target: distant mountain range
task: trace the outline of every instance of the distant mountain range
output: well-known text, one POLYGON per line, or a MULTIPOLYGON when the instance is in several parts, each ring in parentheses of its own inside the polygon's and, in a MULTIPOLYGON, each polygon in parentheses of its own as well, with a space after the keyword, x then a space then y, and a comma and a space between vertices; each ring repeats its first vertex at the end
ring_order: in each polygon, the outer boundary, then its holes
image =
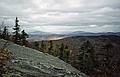
POLYGON ((61 39, 67 37, 81 36, 95 36, 108 35, 113 35, 120 36, 120 32, 105 32, 97 33, 87 32, 81 31, 69 32, 58 34, 45 32, 39 31, 33 31, 35 32, 30 32, 29 35, 30 36, 28 40, 31 41, 35 41, 48 40, 56 40, 61 39))
POLYGON ((77 32, 73 32, 66 35, 73 36, 94 36, 107 35, 113 35, 120 36, 120 32, 107 32, 97 33, 87 32, 79 31, 75 31, 77 32))
POLYGON ((56 34, 45 32, 40 31, 37 31, 29 33, 29 37, 28 40, 31 41, 35 41, 48 40, 56 40, 61 39, 67 36, 67 35, 60 34, 56 34))

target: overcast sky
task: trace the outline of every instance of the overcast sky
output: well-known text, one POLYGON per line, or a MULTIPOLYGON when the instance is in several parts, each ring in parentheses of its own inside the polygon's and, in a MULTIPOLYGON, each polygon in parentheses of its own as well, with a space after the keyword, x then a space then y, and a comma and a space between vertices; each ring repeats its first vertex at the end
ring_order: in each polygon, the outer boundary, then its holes
POLYGON ((37 31, 41 31, 57 33, 61 32, 72 31, 79 31, 98 32, 119 32, 120 30, 120 0, 0 0, 0 25, 2 20, 4 20, 4 22, 7 26, 12 27, 14 26, 14 21, 16 16, 19 18, 21 27, 25 29, 28 32, 37 31))

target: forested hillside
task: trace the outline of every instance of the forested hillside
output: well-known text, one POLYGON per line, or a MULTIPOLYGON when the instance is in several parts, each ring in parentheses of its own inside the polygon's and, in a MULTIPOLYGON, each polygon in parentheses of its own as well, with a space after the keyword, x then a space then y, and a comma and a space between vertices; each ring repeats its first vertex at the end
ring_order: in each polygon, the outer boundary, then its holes
POLYGON ((70 37, 59 40, 43 41, 39 41, 33 42, 31 43, 32 48, 34 48, 40 50, 41 52, 48 53, 57 57, 63 60, 68 63, 69 63, 73 66, 85 73, 91 76, 92 75, 94 77, 94 75, 99 74, 101 76, 107 75, 107 77, 114 77, 119 76, 119 72, 120 66, 119 67, 120 57, 120 37, 118 36, 111 35, 105 36, 106 35, 103 35, 99 36, 84 36, 70 37), (86 64, 83 64, 84 63, 86 64))

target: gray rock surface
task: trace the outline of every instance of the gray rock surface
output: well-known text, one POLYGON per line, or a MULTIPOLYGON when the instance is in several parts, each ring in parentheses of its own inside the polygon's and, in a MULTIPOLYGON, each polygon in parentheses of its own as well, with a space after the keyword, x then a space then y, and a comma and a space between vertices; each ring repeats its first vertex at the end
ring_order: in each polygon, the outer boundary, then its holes
POLYGON ((0 39, 0 48, 6 47, 5 48, 10 50, 13 53, 14 57, 10 62, 10 66, 13 71, 12 75, 14 76, 12 77, 87 77, 86 75, 75 69, 75 68, 61 60, 56 57, 54 57, 48 54, 45 54, 36 50, 25 47, 20 46, 12 43, 13 42, 10 42, 3 40, 0 39))

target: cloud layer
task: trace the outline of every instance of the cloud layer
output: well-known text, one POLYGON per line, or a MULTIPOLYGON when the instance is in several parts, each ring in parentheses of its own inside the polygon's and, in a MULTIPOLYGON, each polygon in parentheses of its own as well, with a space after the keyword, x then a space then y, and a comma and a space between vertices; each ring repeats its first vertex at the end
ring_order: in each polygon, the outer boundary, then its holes
POLYGON ((26 28, 26 30, 40 30, 51 32, 56 32, 56 29, 58 32, 63 31, 71 31, 71 29, 74 29, 74 31, 80 30, 85 31, 95 32, 104 31, 119 31, 120 29, 119 24, 120 26, 120 1, 118 0, 28 0, 13 0, 15 1, 9 0, 0 0, 0 24, 2 20, 5 20, 5 24, 11 26, 13 26, 15 17, 18 16, 20 19, 20 23, 23 28, 26 28), (43 28, 44 25, 44 30, 43 28), (59 30, 62 29, 64 30, 59 30), (33 28, 34 26, 34 29, 33 28), (50 29, 51 28, 53 29, 50 29))

